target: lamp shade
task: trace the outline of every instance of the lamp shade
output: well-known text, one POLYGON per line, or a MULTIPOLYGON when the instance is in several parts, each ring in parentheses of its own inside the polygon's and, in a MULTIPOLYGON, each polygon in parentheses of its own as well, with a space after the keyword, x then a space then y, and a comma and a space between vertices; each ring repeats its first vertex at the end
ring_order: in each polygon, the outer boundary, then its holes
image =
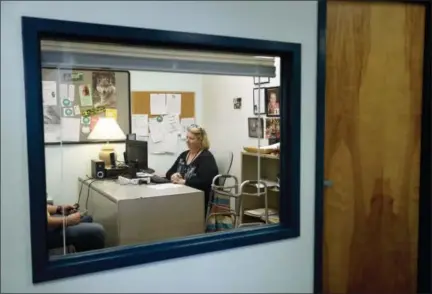
POLYGON ((90 140, 102 140, 107 141, 124 140, 126 137, 124 133, 121 129, 117 122, 114 118, 99 118, 94 128, 87 138, 90 140))

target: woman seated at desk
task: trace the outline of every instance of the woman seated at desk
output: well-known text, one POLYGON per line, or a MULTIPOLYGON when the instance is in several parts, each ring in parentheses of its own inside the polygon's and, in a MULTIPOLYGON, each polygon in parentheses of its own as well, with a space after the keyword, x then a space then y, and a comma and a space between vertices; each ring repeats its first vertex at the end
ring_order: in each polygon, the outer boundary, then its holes
POLYGON ((206 131, 202 128, 196 125, 192 125, 188 130, 186 141, 189 150, 182 152, 173 165, 166 174, 166 178, 171 180, 172 183, 185 185, 204 191, 205 195, 205 212, 207 206, 211 190, 211 186, 213 179, 218 173, 218 168, 214 156, 209 150, 209 140, 206 131))

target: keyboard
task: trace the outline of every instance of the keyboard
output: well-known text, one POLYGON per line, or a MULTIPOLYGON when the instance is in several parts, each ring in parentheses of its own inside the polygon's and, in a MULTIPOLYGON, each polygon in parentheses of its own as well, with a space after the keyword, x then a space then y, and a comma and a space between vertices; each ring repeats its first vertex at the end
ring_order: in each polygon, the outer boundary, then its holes
POLYGON ((156 176, 158 175, 152 175, 150 179, 152 183, 159 184, 166 183, 170 183, 170 181, 164 177, 156 176))

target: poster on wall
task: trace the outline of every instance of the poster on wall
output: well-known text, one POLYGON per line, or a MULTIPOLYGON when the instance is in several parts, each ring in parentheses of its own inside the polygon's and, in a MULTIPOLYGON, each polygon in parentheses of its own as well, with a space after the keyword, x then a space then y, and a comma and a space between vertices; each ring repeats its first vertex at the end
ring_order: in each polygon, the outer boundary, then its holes
POLYGON ((116 80, 114 72, 99 71, 92 73, 93 93, 93 102, 95 107, 102 106, 108 108, 117 108, 116 80))
POLYGON ((266 118, 265 138, 270 139, 279 139, 280 137, 280 118, 266 118))
POLYGON ((248 134, 250 138, 263 138, 263 134, 262 130, 264 125, 264 121, 263 118, 259 118, 251 117, 249 118, 248 119, 248 134))

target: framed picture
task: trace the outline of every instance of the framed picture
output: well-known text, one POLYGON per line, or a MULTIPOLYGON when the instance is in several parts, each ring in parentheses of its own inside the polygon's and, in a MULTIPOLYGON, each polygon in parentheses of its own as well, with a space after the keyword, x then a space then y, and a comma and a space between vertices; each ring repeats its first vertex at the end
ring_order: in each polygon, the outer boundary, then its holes
POLYGON ((280 118, 266 118, 265 137, 265 138, 270 139, 280 139, 280 118))
POLYGON ((263 118, 259 118, 251 117, 252 118, 248 118, 248 129, 249 137, 254 138, 263 138, 263 133, 262 131, 264 127, 264 123, 263 118))
POLYGON ((238 97, 236 98, 234 98, 233 101, 233 105, 234 109, 241 109, 242 103, 242 98, 238 97))
POLYGON ((267 116, 280 116, 280 94, 279 87, 275 87, 271 88, 266 88, 265 102, 266 108, 265 107, 265 112, 267 116))
POLYGON ((254 83, 255 85, 266 84, 270 82, 270 78, 268 77, 254 77, 253 80, 254 78, 254 83))
POLYGON ((265 108, 266 110, 265 97, 265 88, 254 88, 253 91, 253 111, 254 115, 263 114, 265 114, 266 113, 265 108), (260 102, 260 103, 257 102, 261 101, 260 102))

